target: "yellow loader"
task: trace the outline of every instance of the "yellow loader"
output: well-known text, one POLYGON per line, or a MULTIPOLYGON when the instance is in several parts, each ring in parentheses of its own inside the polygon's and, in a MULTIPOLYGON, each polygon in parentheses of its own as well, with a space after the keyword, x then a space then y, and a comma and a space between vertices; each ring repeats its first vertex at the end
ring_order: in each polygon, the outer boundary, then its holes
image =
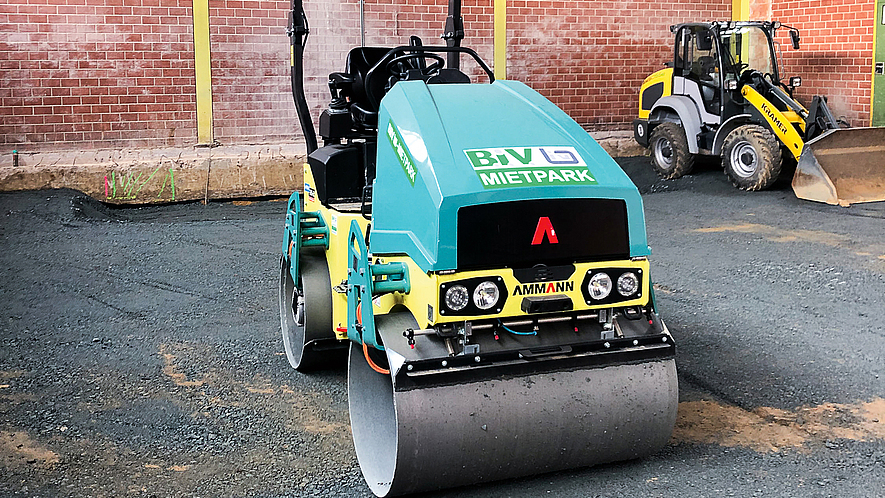
POLYGON ((653 167, 661 178, 672 179, 690 173, 697 155, 721 156, 723 169, 735 186, 744 190, 764 190, 777 180, 782 168, 795 160, 797 165, 792 184, 798 198, 840 205, 885 200, 885 128, 845 128, 847 124, 835 118, 829 108, 825 97, 815 96, 807 109, 793 97, 793 90, 802 83, 798 76, 781 81, 774 42, 777 29, 787 29, 793 49, 798 49, 800 36, 797 29, 774 22, 724 22, 686 23, 670 27, 675 36, 674 60, 667 67, 647 77, 640 89, 639 119, 634 120, 634 139, 650 149, 653 167))

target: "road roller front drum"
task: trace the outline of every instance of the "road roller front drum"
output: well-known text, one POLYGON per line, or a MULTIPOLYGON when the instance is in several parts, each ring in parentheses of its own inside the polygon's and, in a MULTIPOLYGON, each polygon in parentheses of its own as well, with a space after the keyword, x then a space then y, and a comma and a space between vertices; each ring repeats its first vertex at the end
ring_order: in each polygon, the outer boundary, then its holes
POLYGON ((371 369, 359 344, 351 344, 348 372, 348 396, 354 444, 364 477, 374 493, 381 497, 428 491, 637 458, 656 452, 668 442, 675 421, 678 401, 675 359, 669 354, 659 359, 643 359, 609 364, 590 354, 584 366, 558 358, 533 360, 530 370, 518 365, 471 370, 472 381, 452 383, 445 373, 430 373, 410 378, 395 339, 415 323, 407 312, 376 317, 376 328, 386 341, 386 353, 391 373, 385 376, 371 369))

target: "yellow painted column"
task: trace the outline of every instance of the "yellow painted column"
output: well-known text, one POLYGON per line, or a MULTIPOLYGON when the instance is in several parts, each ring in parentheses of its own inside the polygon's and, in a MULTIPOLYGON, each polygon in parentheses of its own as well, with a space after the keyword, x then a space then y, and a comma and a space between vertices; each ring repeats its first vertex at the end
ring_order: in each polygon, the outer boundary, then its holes
POLYGON ((212 97, 211 64, 209 36, 209 5, 208 0, 193 0, 194 43, 195 63, 196 102, 197 118, 198 143, 202 145, 211 145, 213 141, 212 118, 212 97))
POLYGON ((494 23, 494 74, 496 79, 506 80, 506 0, 494 0, 494 9, 493 13, 494 23))
POLYGON ((746 21, 750 20, 749 17, 750 0, 732 0, 732 21, 746 21))
POLYGON ((869 126, 874 126, 878 127, 885 126, 885 0, 876 0, 875 5, 873 39, 873 66, 871 88, 871 109, 869 126))

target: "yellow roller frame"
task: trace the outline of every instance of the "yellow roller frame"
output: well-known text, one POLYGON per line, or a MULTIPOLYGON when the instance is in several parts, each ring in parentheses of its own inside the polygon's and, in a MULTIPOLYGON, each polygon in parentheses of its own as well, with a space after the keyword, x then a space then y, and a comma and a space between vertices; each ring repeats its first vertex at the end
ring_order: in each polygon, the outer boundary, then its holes
MULTIPOLYGON (((319 200, 316 193, 316 184, 309 164, 303 163, 303 170, 304 183, 303 206, 304 212, 319 212, 329 229, 329 246, 325 254, 329 270, 331 284, 334 286, 347 279, 347 265, 341 263, 347 261, 349 228, 352 220, 356 220, 365 234, 368 222, 360 213, 344 213, 324 207, 319 200)), ((332 324, 336 337, 341 340, 347 339, 347 298, 346 294, 333 291, 331 295, 332 299, 332 324)))
POLYGON ((383 263, 402 262, 409 268, 411 287, 409 294, 391 294, 375 300, 375 315, 386 313, 396 304, 402 304, 412 311, 420 326, 427 327, 435 324, 461 322, 468 320, 522 317, 530 316, 521 310, 522 297, 529 295, 538 297, 549 294, 559 294, 568 296, 574 304, 575 311, 628 306, 646 306, 649 301, 649 260, 636 260, 608 261, 576 264, 574 274, 566 281, 543 283, 539 285, 551 286, 543 292, 533 291, 529 294, 516 294, 516 288, 523 285, 514 277, 512 269, 505 268, 475 271, 466 271, 448 274, 425 273, 408 257, 385 257, 383 263), (440 314, 438 298, 441 284, 485 276, 490 280, 501 276, 510 294, 500 313, 477 316, 445 316, 440 314), (620 302, 601 305, 589 305, 584 302, 581 285, 588 270, 599 268, 628 268, 642 275, 641 290, 638 297, 620 302))

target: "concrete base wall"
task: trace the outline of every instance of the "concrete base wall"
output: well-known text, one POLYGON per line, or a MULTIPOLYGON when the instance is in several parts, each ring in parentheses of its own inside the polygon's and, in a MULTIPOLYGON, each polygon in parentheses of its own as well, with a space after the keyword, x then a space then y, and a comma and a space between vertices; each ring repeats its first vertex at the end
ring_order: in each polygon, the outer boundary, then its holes
MULTIPOLYGON (((300 144, 174 148, 163 149, 99 150, 19 154, 17 167, 12 155, 4 155, 0 161, 0 191, 70 188, 78 190, 98 200, 113 204, 153 204, 197 200, 230 199, 288 195, 302 187, 302 165, 306 158, 304 146, 300 144)), ((594 136, 612 157, 644 155, 645 151, 633 140, 631 132, 595 132, 594 136)))
POLYGON ((208 148, 101 150, 19 154, 17 168, 11 155, 6 155, 0 163, 0 191, 58 188, 72 188, 83 192, 98 200, 115 204, 151 204, 183 201, 288 195, 302 185, 302 164, 305 160, 305 150, 301 144, 276 144, 272 145, 231 146, 208 148))

